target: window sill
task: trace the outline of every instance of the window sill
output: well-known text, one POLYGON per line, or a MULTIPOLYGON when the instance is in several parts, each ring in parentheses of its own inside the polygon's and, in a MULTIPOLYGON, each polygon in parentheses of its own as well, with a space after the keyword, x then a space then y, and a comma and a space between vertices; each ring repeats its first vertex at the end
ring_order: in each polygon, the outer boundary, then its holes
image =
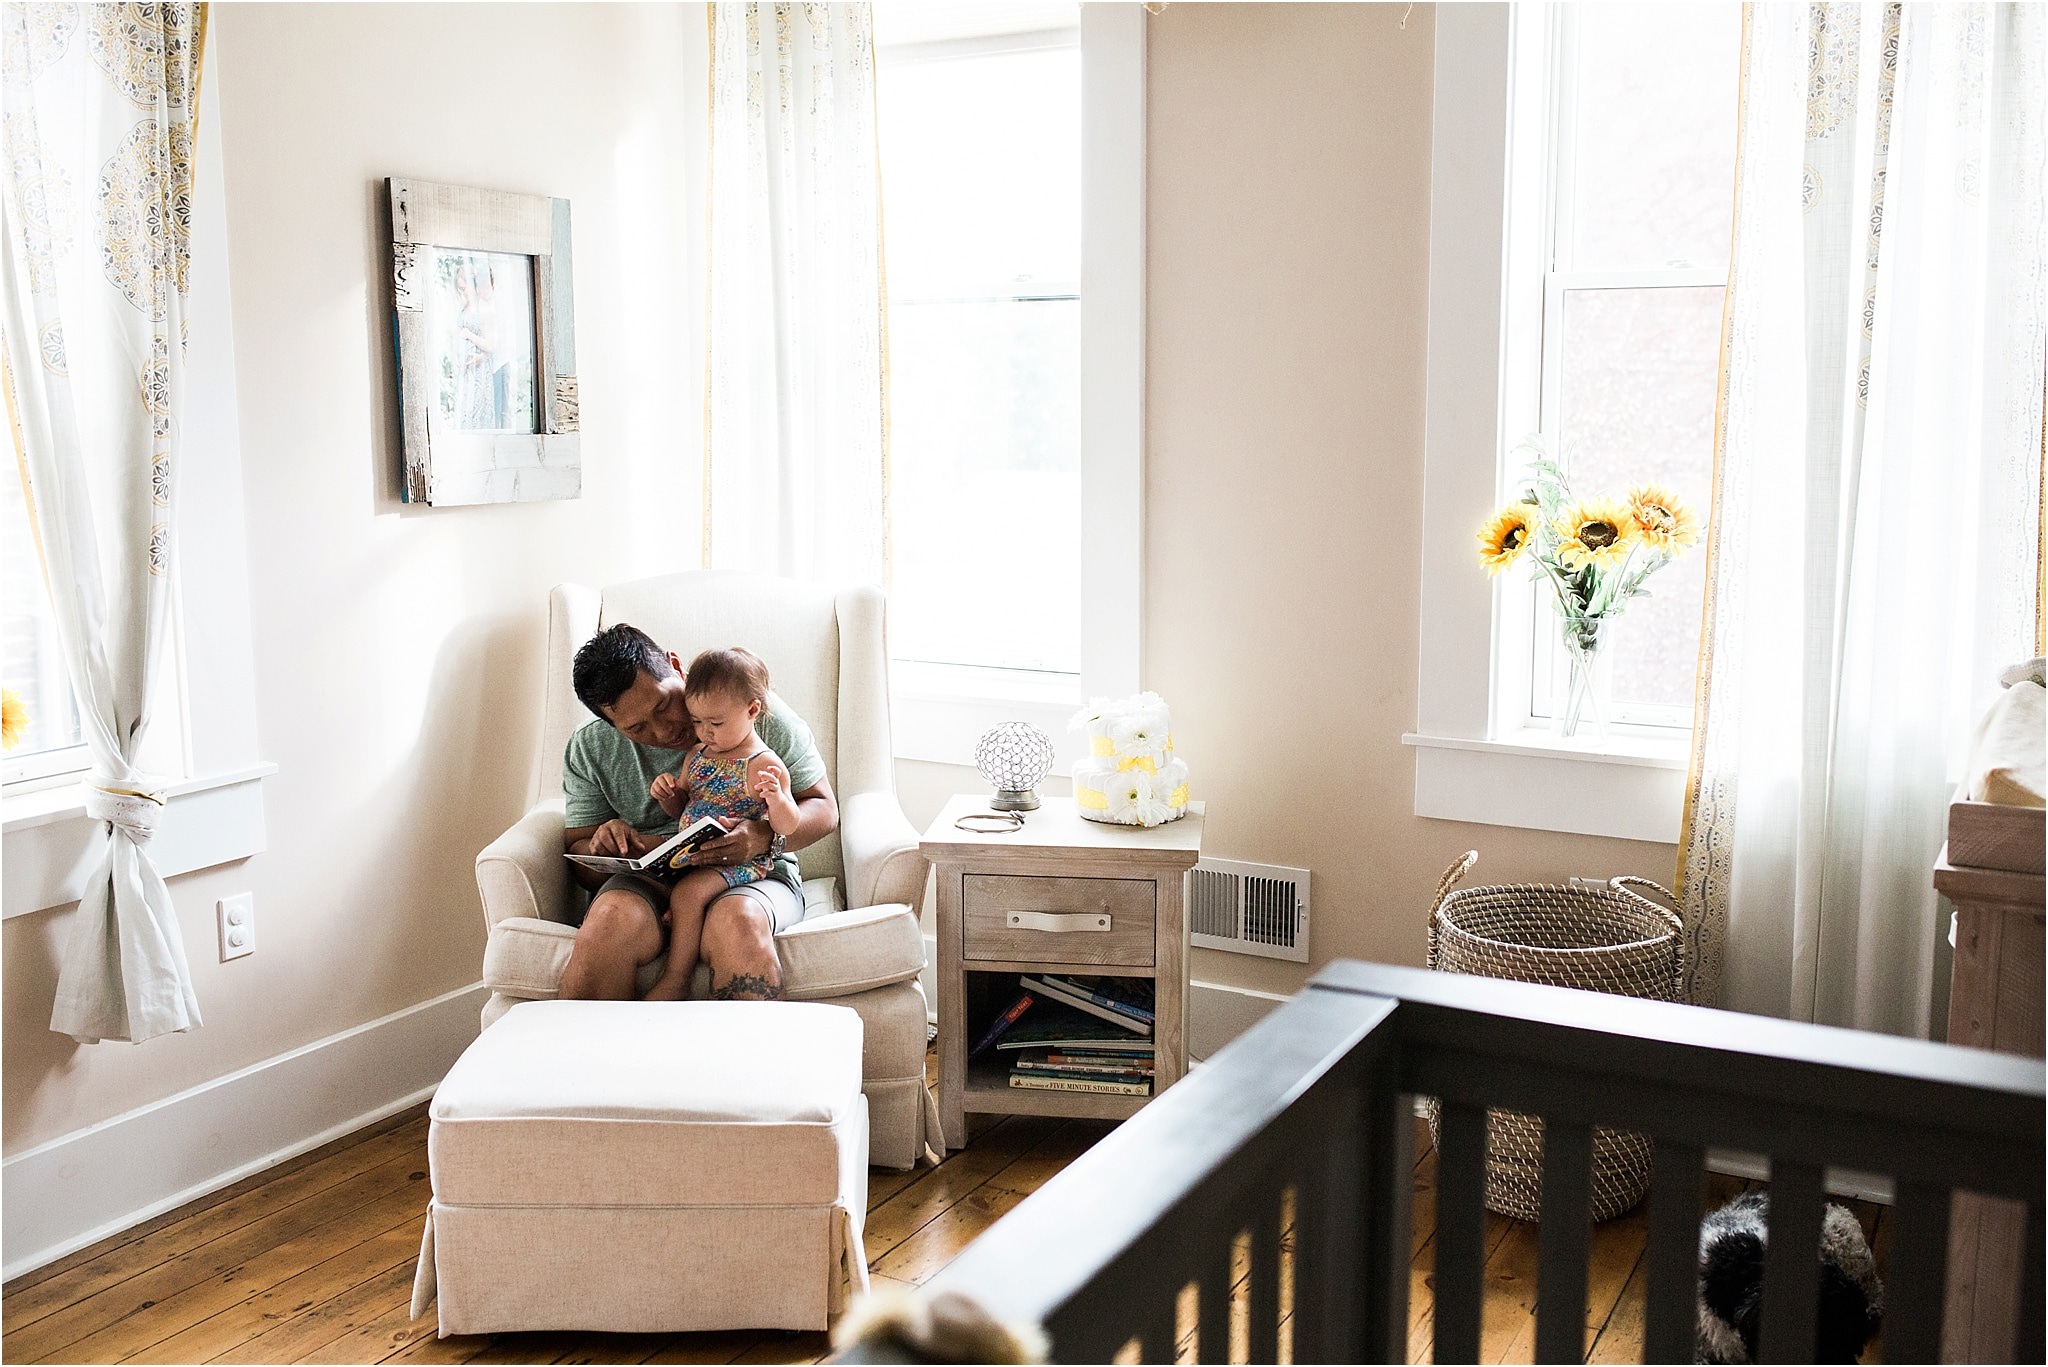
POLYGON ((1523 731, 1496 741, 1409 733, 1402 741, 1416 750, 1415 814, 1423 817, 1671 844, 1677 840, 1690 756, 1682 737, 1619 732, 1606 739, 1562 739, 1540 731, 1523 731))
POLYGON ((892 667, 893 738, 896 758, 971 766, 979 737, 991 727, 1005 721, 1025 721, 1047 734, 1055 748, 1054 773, 1065 776, 1081 753, 1081 740, 1067 725, 1082 702, 1079 676, 894 660, 892 667))
MULTIPOLYGON (((0 863, 0 912, 6 920, 77 901, 101 849, 100 824, 85 817, 85 787, 79 780, 0 796, 0 824, 4 824, 4 863, 0 863)), ((259 854, 267 844, 260 780, 277 773, 277 765, 265 763, 220 774, 179 781, 165 787, 168 803, 148 852, 159 873, 167 878, 259 854)))

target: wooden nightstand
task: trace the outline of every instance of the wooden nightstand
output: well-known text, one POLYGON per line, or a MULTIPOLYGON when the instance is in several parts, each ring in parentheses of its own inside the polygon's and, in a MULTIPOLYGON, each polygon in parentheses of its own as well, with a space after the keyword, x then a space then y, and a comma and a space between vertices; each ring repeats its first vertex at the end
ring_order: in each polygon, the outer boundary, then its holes
POLYGON ((953 797, 924 834, 920 847, 936 871, 941 1119, 949 1148, 964 1146, 966 1113, 1014 1113, 1120 1119, 1135 1113, 1149 1097, 1012 1089, 1005 1064, 984 1057, 968 1068, 969 1027, 1016 995, 1018 974, 1046 972, 1153 979, 1155 991, 1155 1095, 1186 1073, 1187 924, 1183 891, 1184 874, 1200 857, 1202 803, 1177 822, 1149 829, 1102 824, 1081 819, 1069 797, 1046 797, 1019 831, 983 834, 956 828, 960 815, 989 810, 987 796, 953 797))

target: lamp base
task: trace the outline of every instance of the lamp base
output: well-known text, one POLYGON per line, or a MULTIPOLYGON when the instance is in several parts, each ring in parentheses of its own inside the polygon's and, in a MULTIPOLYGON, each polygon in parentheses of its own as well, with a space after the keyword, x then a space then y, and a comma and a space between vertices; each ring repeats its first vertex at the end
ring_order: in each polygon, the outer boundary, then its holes
POLYGON ((992 809, 998 811, 1025 811, 1038 809, 1042 803, 1034 790, 999 790, 989 804, 992 809))

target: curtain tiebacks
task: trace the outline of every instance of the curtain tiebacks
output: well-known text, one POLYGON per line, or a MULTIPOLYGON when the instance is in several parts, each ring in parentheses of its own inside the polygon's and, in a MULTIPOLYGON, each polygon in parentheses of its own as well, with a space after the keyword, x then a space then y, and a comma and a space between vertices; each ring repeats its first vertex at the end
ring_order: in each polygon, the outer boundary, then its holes
POLYGON ((137 846, 145 844, 154 836, 158 817, 167 800, 165 794, 94 784, 87 788, 85 810, 88 819, 105 821, 118 828, 137 846))

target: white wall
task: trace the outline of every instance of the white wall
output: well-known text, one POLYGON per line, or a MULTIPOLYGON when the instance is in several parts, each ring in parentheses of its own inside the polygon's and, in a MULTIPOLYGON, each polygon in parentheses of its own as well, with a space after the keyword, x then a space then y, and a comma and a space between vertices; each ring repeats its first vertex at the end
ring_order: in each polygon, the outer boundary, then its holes
POLYGON ((478 979, 484 933, 471 871, 472 856, 524 806, 539 712, 546 589, 559 580, 602 582, 697 565, 702 432, 701 257, 705 21, 702 5, 233 5, 212 9, 208 81, 218 83, 228 222, 197 225, 229 240, 254 657, 253 702, 260 755, 281 767, 265 784, 270 848, 246 862, 178 879, 172 885, 206 1023, 200 1030, 139 1045, 80 1046, 47 1030, 56 965, 72 917, 65 907, 4 922, 4 1148, 10 1155, 457 989, 478 979), (576 502, 445 510, 400 506, 383 178, 394 175, 561 196, 572 202, 585 490, 576 502), (225 966, 216 962, 213 899, 241 889, 255 892, 258 950, 225 966))

